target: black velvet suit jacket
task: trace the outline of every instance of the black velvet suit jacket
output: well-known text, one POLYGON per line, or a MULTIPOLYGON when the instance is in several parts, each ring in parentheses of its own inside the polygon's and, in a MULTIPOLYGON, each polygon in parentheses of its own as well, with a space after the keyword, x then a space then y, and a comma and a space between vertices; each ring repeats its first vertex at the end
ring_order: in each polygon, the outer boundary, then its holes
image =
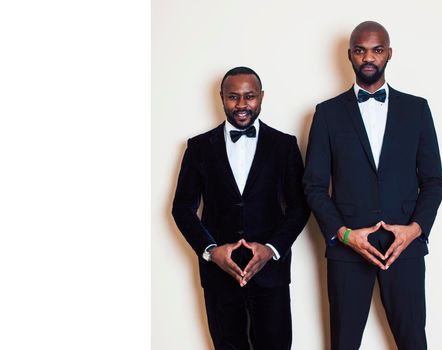
MULTIPOLYGON (((327 244, 327 257, 340 260, 358 260, 362 259, 358 254, 340 244, 331 244, 331 239, 342 225, 355 229, 370 226, 382 220, 390 224, 408 224, 414 220, 421 226, 424 236, 416 240, 401 254, 400 258, 423 256, 428 253, 427 242, 442 196, 442 187, 441 164, 437 139, 430 110, 425 99, 399 92, 390 87, 387 120, 378 169, 375 165, 369 142, 353 88, 342 94, 317 106, 311 128, 306 160, 304 183, 307 200, 319 224, 327 244), (332 182, 332 193, 330 198, 329 191, 330 178, 332 182)), ((369 236, 371 242, 385 252, 393 240, 393 234, 381 230, 369 236)))
MULTIPOLYGON (((270 260, 253 278, 259 285, 269 287, 285 285, 290 282, 291 245, 304 227, 309 215, 302 188, 303 164, 297 144, 296 138, 273 129, 260 121, 260 126, 256 151, 243 194, 240 194, 228 161, 224 136, 224 123, 210 131, 190 139, 184 155, 180 172, 172 211, 176 224, 199 258, 200 274, 203 287, 228 288, 239 283, 212 262, 208 263, 201 258, 203 252, 208 245, 215 243, 219 245, 236 242, 242 238, 251 242, 268 243, 274 246, 282 256, 279 261, 270 260), (197 211, 202 196, 203 208, 201 220, 197 217, 197 211)), ((249 249, 242 247, 233 253, 233 259, 242 269, 252 257, 249 249)))

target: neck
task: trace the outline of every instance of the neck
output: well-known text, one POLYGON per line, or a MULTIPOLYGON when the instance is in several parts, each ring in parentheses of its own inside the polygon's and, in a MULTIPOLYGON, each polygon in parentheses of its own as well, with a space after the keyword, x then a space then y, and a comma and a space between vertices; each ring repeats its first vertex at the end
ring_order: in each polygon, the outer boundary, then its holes
POLYGON ((372 84, 366 84, 362 82, 357 79, 356 81, 359 86, 365 90, 371 93, 375 92, 377 90, 385 84, 385 78, 383 77, 376 82, 372 84))

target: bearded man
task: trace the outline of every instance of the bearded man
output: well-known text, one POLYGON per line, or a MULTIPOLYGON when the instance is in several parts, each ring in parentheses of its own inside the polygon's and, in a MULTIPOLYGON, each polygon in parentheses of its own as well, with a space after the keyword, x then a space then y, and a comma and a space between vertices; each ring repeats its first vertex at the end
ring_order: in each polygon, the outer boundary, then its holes
POLYGON ((379 282, 382 302, 393 334, 399 350, 427 350, 425 327, 425 268, 424 257, 428 252, 428 239, 442 196, 441 163, 435 129, 428 104, 425 99, 402 93, 389 86, 385 80, 385 69, 392 56, 388 31, 379 23, 368 21, 360 24, 351 32, 348 55, 356 76, 356 82, 350 90, 317 106, 310 132, 304 179, 304 188, 307 200, 318 222, 326 243, 327 270, 332 350, 359 350, 370 307, 375 279, 379 282), (332 190, 329 196, 330 180, 332 190))
POLYGON ((222 80, 220 94, 227 120, 216 128, 189 140, 184 156, 178 181, 172 212, 178 227, 198 257, 210 333, 216 350, 249 350, 252 345, 254 350, 289 350, 292 342, 292 332, 289 285, 290 281, 291 246, 304 227, 309 215, 302 188, 303 164, 295 137, 275 130, 258 119, 264 94, 259 76, 251 68, 237 67, 227 72, 222 80), (201 197, 204 201, 201 220, 197 215, 201 197))

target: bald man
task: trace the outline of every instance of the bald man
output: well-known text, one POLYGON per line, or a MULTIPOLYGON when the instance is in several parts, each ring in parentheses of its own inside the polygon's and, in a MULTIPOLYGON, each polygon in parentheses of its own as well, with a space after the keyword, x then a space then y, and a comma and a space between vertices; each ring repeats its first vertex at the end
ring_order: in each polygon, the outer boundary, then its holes
POLYGON ((428 252, 428 239, 442 196, 441 164, 436 134, 428 104, 425 99, 397 91, 385 82, 385 69, 392 56, 388 31, 378 23, 369 21, 359 24, 350 35, 348 57, 355 71, 356 82, 349 90, 336 97, 317 105, 310 132, 303 183, 307 200, 318 222, 326 243, 332 350, 359 350, 370 306, 375 279, 379 282, 382 301, 396 344, 400 350, 418 350, 427 349, 425 329, 425 293, 424 288, 425 268, 424 257, 428 252), (332 192, 329 196, 330 182, 332 180, 332 192))

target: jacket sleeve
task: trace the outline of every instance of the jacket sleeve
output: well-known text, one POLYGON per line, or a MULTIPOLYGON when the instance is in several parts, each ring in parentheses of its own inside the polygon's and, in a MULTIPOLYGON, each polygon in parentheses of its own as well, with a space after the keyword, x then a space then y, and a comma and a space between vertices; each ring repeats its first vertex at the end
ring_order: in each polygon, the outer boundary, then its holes
POLYGON ((302 158, 295 137, 290 137, 290 150, 283 179, 283 193, 285 205, 285 211, 283 219, 277 230, 273 234, 267 242, 276 248, 281 257, 285 256, 289 251, 293 243, 302 231, 310 215, 310 211, 304 197, 302 186, 302 179, 304 168, 302 158))
POLYGON ((328 246, 333 244, 332 238, 336 235, 339 228, 345 225, 340 213, 331 199, 329 193, 330 180, 332 171, 332 161, 330 139, 327 126, 323 116, 321 105, 317 105, 310 132, 306 158, 306 167, 303 179, 304 190, 307 201, 320 227, 322 233, 328 246))
POLYGON ((201 256, 207 246, 217 244, 206 228, 202 224, 197 214, 203 189, 203 182, 196 158, 195 148, 191 139, 190 139, 183 158, 177 184, 175 195, 173 202, 172 214, 179 229, 187 241, 191 246, 198 256, 201 256))
POLYGON ((419 141, 417 156, 417 171, 419 182, 419 193, 415 209, 411 221, 415 221, 419 224, 426 239, 428 239, 432 225, 433 225, 442 196, 442 186, 441 163, 437 138, 430 110, 427 101, 424 100, 423 104, 422 123, 422 128, 419 141))

